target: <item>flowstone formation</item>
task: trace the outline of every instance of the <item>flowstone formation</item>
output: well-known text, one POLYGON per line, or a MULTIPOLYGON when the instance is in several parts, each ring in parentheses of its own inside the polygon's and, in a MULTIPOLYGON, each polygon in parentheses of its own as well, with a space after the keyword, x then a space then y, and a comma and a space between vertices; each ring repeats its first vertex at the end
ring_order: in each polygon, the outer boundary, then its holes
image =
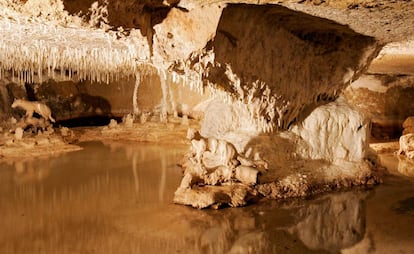
MULTIPOLYGON (((198 208, 229 206, 233 207, 242 206, 264 197, 274 199, 298 197, 303 197, 327 191, 355 186, 371 186, 381 182, 382 171, 378 169, 378 161, 375 153, 369 149, 367 140, 369 128, 368 124, 360 114, 354 110, 342 99, 317 108, 302 122, 295 125, 289 130, 253 136, 239 130, 233 130, 227 133, 223 138, 232 139, 233 144, 221 139, 214 138, 212 134, 208 138, 193 130, 189 132, 188 136, 191 140, 192 147, 183 160, 182 164, 184 175, 180 186, 175 193, 174 202, 189 205, 198 208)), ((214 111, 214 115, 220 115, 219 111, 214 111)))
MULTIPOLYGON (((105 1, 92 4, 88 2, 30 0, 23 2, 2 0, 0 14, 0 77, 6 85, 8 94, 16 97, 10 84, 18 83, 24 86, 26 94, 18 97, 39 100, 61 115, 54 115, 57 121, 73 117, 70 113, 75 109, 93 116, 103 112, 111 116, 126 116, 119 126, 114 120, 98 134, 130 138, 142 134, 151 139, 151 128, 158 126, 146 118, 157 119, 157 124, 165 124, 172 134, 177 129, 182 137, 189 117, 193 121, 201 120, 200 127, 192 122, 189 135, 191 150, 183 160, 184 178, 174 197, 176 203, 191 205, 197 208, 246 205, 252 199, 265 197, 274 198, 302 197, 324 191, 356 185, 371 185, 380 181, 375 169, 376 163, 367 146, 368 127, 364 118, 339 97, 344 88, 361 75, 383 45, 374 38, 357 33, 348 26, 276 5, 228 4, 201 4, 195 1, 105 1), (91 88, 101 83, 110 84, 105 92, 95 87, 99 94, 93 94, 91 88), (87 16, 70 15, 68 9, 72 14, 81 11, 87 16), (122 13, 127 14, 128 20, 121 20, 122 13), (122 105, 117 113, 114 104, 122 105), (142 132, 133 132, 133 128, 141 128, 142 132), (50 89, 41 89, 46 84, 50 89)), ((12 104, 6 95, 4 101, 12 104)))
POLYGON ((174 201, 177 203, 190 204, 195 207, 199 208, 203 208, 211 206, 219 207, 225 203, 234 207, 246 205, 250 198, 257 196, 257 192, 253 186, 257 184, 259 175, 268 170, 268 164, 257 157, 254 159, 247 159, 248 154, 239 154, 231 143, 225 141, 212 138, 207 139, 202 137, 195 130, 189 129, 188 137, 191 139, 191 151, 185 156, 182 166, 184 170, 184 176, 178 189, 175 193, 174 201))

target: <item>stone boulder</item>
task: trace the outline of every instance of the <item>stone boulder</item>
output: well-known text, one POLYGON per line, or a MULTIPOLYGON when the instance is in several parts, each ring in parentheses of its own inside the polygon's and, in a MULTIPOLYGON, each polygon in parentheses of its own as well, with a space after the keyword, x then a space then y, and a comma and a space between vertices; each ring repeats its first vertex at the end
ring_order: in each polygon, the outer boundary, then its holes
POLYGON ((410 159, 414 159, 414 135, 413 133, 409 133, 400 137, 399 144, 400 142, 400 148, 398 152, 399 155, 404 155, 408 158, 410 159))
POLYGON ((411 116, 407 118, 403 123, 403 135, 409 134, 410 133, 414 133, 414 116, 411 116))

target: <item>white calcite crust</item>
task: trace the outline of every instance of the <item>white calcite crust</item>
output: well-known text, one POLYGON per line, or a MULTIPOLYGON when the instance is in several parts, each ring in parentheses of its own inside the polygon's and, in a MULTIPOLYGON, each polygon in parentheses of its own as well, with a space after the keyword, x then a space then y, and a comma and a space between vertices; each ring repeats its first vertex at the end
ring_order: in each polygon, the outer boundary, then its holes
POLYGON ((341 98, 334 102, 318 107, 301 123, 291 128, 292 132, 299 136, 305 141, 303 146, 298 148, 298 152, 305 158, 316 160, 323 159, 334 163, 342 161, 359 162, 365 158, 368 147, 368 141, 369 129, 368 122, 364 119, 362 115, 348 105, 345 100, 341 98))

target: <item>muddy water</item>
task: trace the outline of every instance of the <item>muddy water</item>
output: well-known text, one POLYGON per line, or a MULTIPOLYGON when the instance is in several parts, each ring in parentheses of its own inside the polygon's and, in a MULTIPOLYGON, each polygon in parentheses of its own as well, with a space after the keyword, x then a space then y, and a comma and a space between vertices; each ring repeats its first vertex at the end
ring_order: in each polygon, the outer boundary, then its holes
POLYGON ((414 253, 414 179, 404 176, 389 176, 383 185, 371 190, 358 190, 336 193, 315 197, 309 200, 267 201, 243 208, 218 210, 197 210, 171 203, 174 191, 180 182, 181 172, 176 165, 186 148, 148 145, 108 144, 93 142, 84 144, 84 150, 45 160, 23 161, 0 165, 0 253, 202 253, 414 253))

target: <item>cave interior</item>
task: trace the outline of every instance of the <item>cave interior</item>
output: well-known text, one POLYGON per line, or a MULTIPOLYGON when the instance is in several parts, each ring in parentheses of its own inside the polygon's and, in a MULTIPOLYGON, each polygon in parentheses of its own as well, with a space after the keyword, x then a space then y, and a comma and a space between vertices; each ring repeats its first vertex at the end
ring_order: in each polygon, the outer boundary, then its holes
POLYGON ((114 253, 116 247, 126 251, 168 252, 180 250, 193 253, 244 253, 254 246, 256 253, 279 253, 278 240, 293 253, 387 253, 398 250, 403 253, 414 251, 409 235, 414 231, 413 210, 414 148, 414 2, 405 0, 275 1, 230 0, 226 1, 170 0, 0 0, 0 180, 2 187, 0 214, 5 218, 0 235, 13 234, 0 241, 0 253, 23 253, 36 249, 37 253, 71 253, 71 244, 77 252, 114 253), (93 240, 80 237, 70 240, 71 222, 87 221, 91 226, 80 226, 81 233, 92 235, 93 240), (28 207, 42 222, 22 222, 13 230, 13 224, 28 207), (105 223, 118 205, 124 208, 116 222, 105 223), (388 228, 399 224, 402 231, 395 236, 388 228), (134 200, 142 209, 119 205, 134 200), (186 221, 183 225, 167 220, 173 216, 186 221), (22 233, 30 237, 22 244, 17 243, 22 233), (142 230, 133 229, 133 223, 142 224, 142 230), (108 239, 112 239, 113 245, 100 244, 108 239), (33 230, 43 233, 46 237, 37 237, 33 230), (92 207, 99 208, 99 216, 94 214, 92 207), (149 231, 159 232, 152 236, 144 236, 149 231), (46 241, 49 233, 57 237, 46 241), (176 232, 184 234, 182 239, 177 238, 176 232), (81 195, 90 195, 85 203, 81 195), (99 199, 108 198, 109 205, 99 199), (232 207, 213 212, 201 212, 232 207))

